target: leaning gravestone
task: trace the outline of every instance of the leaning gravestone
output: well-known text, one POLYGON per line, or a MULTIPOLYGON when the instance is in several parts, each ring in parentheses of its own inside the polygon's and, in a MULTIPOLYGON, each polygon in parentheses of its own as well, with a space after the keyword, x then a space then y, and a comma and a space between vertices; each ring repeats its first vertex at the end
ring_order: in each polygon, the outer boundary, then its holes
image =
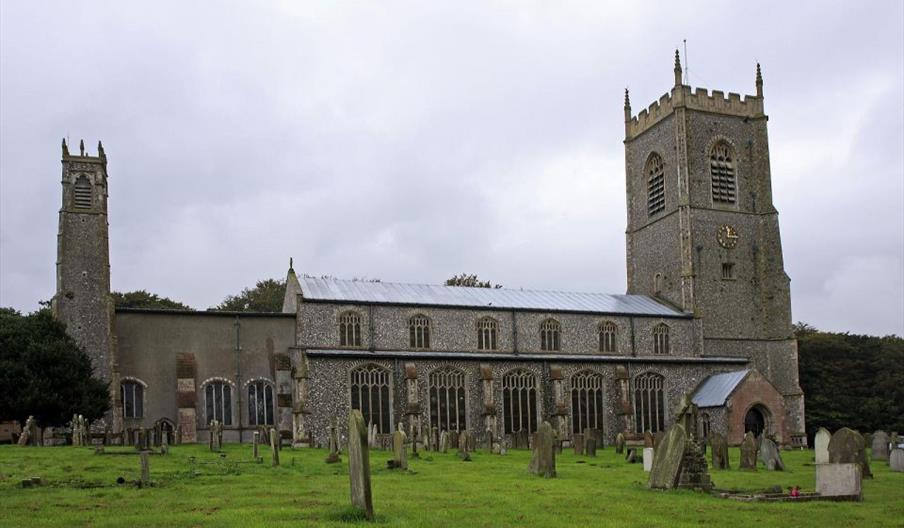
POLYGON ((891 450, 889 458, 889 467, 891 471, 900 472, 904 472, 904 449, 899 448, 895 448, 891 450))
POLYGON ((814 437, 814 451, 815 463, 818 464, 828 463, 829 459, 828 446, 832 436, 830 432, 823 427, 820 427, 814 437))
POLYGON ((745 433, 745 435, 740 447, 740 469, 756 470, 757 458, 757 442, 752 432, 745 433))
POLYGON ((269 434, 272 462, 271 462, 273 467, 279 466, 280 464, 278 443, 279 441, 277 432, 275 428, 271 428, 269 434))
POLYGON ((533 474, 542 476, 546 478, 552 478, 556 477, 556 459, 554 446, 555 436, 552 427, 549 423, 544 421, 540 426, 533 438, 532 453, 532 457, 528 469, 533 474))
POLYGON ((626 443, 625 437, 623 433, 619 432, 616 437, 615 446, 615 450, 616 454, 622 454, 624 451, 626 443))
POLYGON ((712 457, 712 465, 713 469, 725 470, 730 469, 728 445, 724 436, 718 433, 711 433, 710 438, 712 457))
POLYGON ((659 446, 666 433, 664 432, 666 431, 659 431, 653 435, 653 448, 657 450, 659 446))
POLYGON ((676 423, 668 431, 662 441, 657 453, 653 460, 648 483, 649 488, 664 489, 671 489, 677 486, 681 470, 687 439, 686 431, 680 423, 676 423))
POLYGON ((349 414, 349 443, 348 447, 351 502, 353 506, 362 510, 367 520, 374 520, 372 500, 368 440, 369 433, 360 410, 352 410, 349 414))
POLYGON ((872 437, 871 452, 872 460, 876 460, 887 461, 889 457, 889 438, 888 434, 881 430, 875 432, 872 437))
POLYGON ((637 462, 636 448, 627 448, 625 459, 627 462, 632 464, 637 462))
POLYGON ((851 429, 845 427, 840 429, 833 434, 828 447, 829 455, 829 463, 837 464, 842 463, 858 463, 861 467, 861 474, 862 478, 872 478, 872 476, 866 454, 865 444, 863 436, 851 429))
POLYGON ((769 438, 763 438, 758 453, 759 460, 763 462, 766 467, 766 469, 771 471, 776 470, 783 471, 785 468, 781 455, 775 442, 769 438))
POLYGON ((402 430, 397 430, 392 435, 393 457, 389 464, 389 468, 398 468, 404 470, 408 469, 406 440, 407 442, 407 436, 402 430))

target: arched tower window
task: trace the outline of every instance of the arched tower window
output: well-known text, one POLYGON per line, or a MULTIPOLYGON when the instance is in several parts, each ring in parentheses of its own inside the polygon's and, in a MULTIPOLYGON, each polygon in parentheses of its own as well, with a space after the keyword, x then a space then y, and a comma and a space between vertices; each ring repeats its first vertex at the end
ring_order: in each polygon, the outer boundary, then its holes
POLYGON ((546 351, 556 351, 560 350, 560 334, 561 326, 559 322, 553 319, 548 319, 540 324, 540 340, 541 350, 546 351))
POLYGON ((489 317, 484 317, 477 321, 477 346, 478 350, 497 350, 497 333, 498 325, 497 321, 489 317))
POLYGON ((651 216, 664 210, 665 206, 664 177, 664 166, 661 158, 658 154, 654 153, 648 158, 644 172, 646 177, 648 196, 648 214, 651 216))
POLYGON ((143 397, 144 386, 139 382, 131 380, 121 382, 121 398, 123 409, 123 418, 143 418, 143 397))
POLYGON ((232 387, 228 382, 221 380, 207 382, 205 389, 206 424, 216 420, 227 426, 232 425, 232 387))
POLYGON ((732 204, 736 203, 736 187, 735 164, 735 157, 730 145, 722 140, 714 145, 710 154, 710 166, 712 186, 712 198, 714 202, 718 202, 732 204))
POLYGON ((338 319, 339 335, 340 347, 361 347, 361 318, 359 314, 355 312, 349 311, 341 314, 338 319))
POLYGON ((431 328, 430 319, 423 315, 419 314, 409 318, 409 346, 413 349, 430 349, 431 328))
POLYGON ((247 388, 248 402, 248 416, 250 425, 274 425, 274 408, 273 387, 270 383, 260 380, 248 384, 247 388))
POLYGON ((434 370, 429 376, 430 424, 439 430, 454 431, 460 431, 466 429, 466 414, 465 379, 464 372, 450 367, 434 370))
POLYGON ((599 352, 609 353, 616 352, 617 348, 616 344, 617 332, 617 325, 610 321, 602 321, 599 326, 599 352))
POLYGON ((520 431, 531 433, 537 431, 537 392, 535 375, 523 369, 517 369, 506 374, 502 380, 504 429, 505 435, 520 431))
POLYGON ((582 433, 587 428, 603 430, 603 376, 597 373, 584 371, 573 376, 571 382, 572 417, 573 433, 582 433))
POLYGON ((351 408, 360 410, 366 423, 370 426, 376 423, 379 433, 386 434, 391 433, 390 386, 390 373, 385 369, 373 364, 368 364, 354 369, 351 373, 351 408))
POLYGON ((654 350, 654 354, 665 355, 670 353, 669 332, 669 328, 666 324, 662 323, 657 325, 653 328, 654 350))
POLYGON ((88 209, 93 206, 93 190, 92 185, 86 175, 82 174, 77 178, 73 187, 73 203, 76 208, 83 208, 88 209))
POLYGON ((634 403, 636 432, 641 433, 648 430, 652 432, 664 431, 665 415, 664 386, 664 377, 655 373, 646 373, 634 377, 634 403))

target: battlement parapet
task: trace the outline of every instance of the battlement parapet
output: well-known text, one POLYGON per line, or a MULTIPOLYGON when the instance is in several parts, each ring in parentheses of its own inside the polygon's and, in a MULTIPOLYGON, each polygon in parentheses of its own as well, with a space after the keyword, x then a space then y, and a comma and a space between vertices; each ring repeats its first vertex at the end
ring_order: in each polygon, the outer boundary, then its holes
POLYGON ((711 94, 706 88, 693 88, 687 85, 680 85, 672 89, 628 121, 626 125, 626 137, 630 139, 639 135, 669 115, 677 108, 681 107, 696 110, 743 117, 760 117, 764 116, 763 97, 751 95, 742 96, 737 93, 728 93, 727 98, 723 91, 713 90, 711 94))

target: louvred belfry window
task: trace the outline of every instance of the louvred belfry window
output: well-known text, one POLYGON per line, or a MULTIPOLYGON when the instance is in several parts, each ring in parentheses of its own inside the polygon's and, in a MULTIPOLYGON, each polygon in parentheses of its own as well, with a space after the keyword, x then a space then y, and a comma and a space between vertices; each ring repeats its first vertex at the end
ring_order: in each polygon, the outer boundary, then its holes
POLYGON ((720 142, 713 147, 710 158, 710 166, 712 185, 712 198, 714 202, 718 202, 732 204, 736 203, 736 181, 734 160, 734 156, 730 146, 724 142, 720 142))
POLYGON ((90 209, 93 205, 93 188, 88 178, 83 174, 77 178, 73 188, 73 203, 76 208, 90 209))
POLYGON ((661 157, 655 153, 650 155, 646 165, 645 173, 647 181, 648 201, 648 214, 651 216, 664 210, 665 206, 664 165, 661 157))

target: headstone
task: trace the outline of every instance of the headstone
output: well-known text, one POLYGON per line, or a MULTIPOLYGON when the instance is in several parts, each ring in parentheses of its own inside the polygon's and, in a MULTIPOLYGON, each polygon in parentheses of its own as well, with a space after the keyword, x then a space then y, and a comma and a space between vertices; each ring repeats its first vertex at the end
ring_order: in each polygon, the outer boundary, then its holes
POLYGON ((149 464, 149 451, 141 451, 139 455, 140 459, 140 482, 142 486, 146 486, 150 483, 149 464))
POLYGON ((590 437, 585 440, 585 452, 586 456, 591 457, 596 457, 596 453, 597 447, 596 438, 590 437))
POLYGON ((823 427, 820 427, 814 437, 814 449, 815 463, 818 464, 828 463, 829 461, 828 446, 831 439, 831 433, 823 427))
POLYGON ((657 431, 653 436, 653 449, 657 449, 662 441, 665 435, 665 431, 657 431))
POLYGON ((616 437, 615 444, 615 450, 616 454, 621 454, 624 452, 626 441, 625 437, 623 433, 619 432, 616 437))
POLYGON ((769 438, 763 438, 758 453, 758 458, 766 467, 766 469, 771 471, 776 470, 783 471, 785 468, 780 452, 774 441, 769 438))
POLYGON ((658 455, 654 458, 651 469, 648 484, 650 488, 665 489, 671 489, 677 487, 687 440, 687 435, 681 423, 676 423, 669 430, 661 444, 658 455))
POLYGON ((397 430, 392 435, 393 457, 389 465, 390 468, 398 468, 404 470, 408 470, 407 451, 406 443, 407 439, 407 435, 402 430, 397 430))
POLYGON ((351 502, 353 506, 360 509, 365 515, 366 519, 372 521, 374 517, 372 501, 368 439, 369 439, 369 431, 359 410, 352 410, 349 414, 349 443, 348 447, 350 488, 351 502))
POLYGON ((278 434, 275 428, 271 428, 269 432, 270 446, 271 448, 272 466, 276 467, 280 465, 278 441, 278 434))
POLYGON ((637 462, 636 448, 628 448, 626 454, 625 459, 628 463, 632 463, 632 464, 637 462))
POLYGON ((492 428, 488 428, 486 431, 487 445, 487 449, 489 453, 496 453, 496 442, 494 432, 492 428))
POLYGON ((655 449, 653 448, 643 448, 643 468, 645 472, 651 472, 653 465, 655 449))
POLYGON ((654 448, 655 447, 655 443, 653 435, 651 431, 648 430, 644 432, 644 447, 654 448))
POLYGON ((252 456, 256 461, 259 457, 259 450, 260 438, 261 436, 259 431, 254 431, 252 437, 252 456))
POLYGON ((545 478, 552 478, 556 477, 556 464, 554 446, 554 434, 552 426, 547 422, 543 421, 534 437, 532 448, 532 458, 527 469, 533 474, 542 476, 545 478))
POLYGON ((512 444, 513 449, 529 449, 529 436, 527 430, 518 430, 520 431, 513 432, 511 436, 512 444))
POLYGON ((580 433, 574 433, 572 439, 574 451, 574 454, 580 456, 584 454, 584 435, 580 433))
POLYGON ((846 463, 858 463, 861 467, 861 478, 872 478, 872 476, 866 454, 865 444, 863 436, 851 429, 845 427, 840 429, 833 434, 828 447, 829 455, 829 463, 835 464, 846 463))
POLYGON ((898 446, 901 442, 899 435, 897 432, 892 432, 890 435, 889 441, 892 447, 891 446, 892 449, 898 446))
POLYGON ((329 428, 329 454, 325 461, 328 464, 340 462, 339 449, 338 426, 336 417, 334 416, 331 421, 331 424, 329 428))
POLYGON ((160 454, 163 455, 167 455, 169 448, 168 437, 165 433, 161 438, 160 449, 160 454))
POLYGON ((411 443, 412 449, 411 458, 415 459, 419 458, 418 447, 418 428, 412 423, 411 432, 411 443))
POLYGON ((891 450, 889 458, 889 467, 891 471, 900 472, 904 472, 904 449, 899 448, 895 448, 891 450))
POLYGON ((368 428, 368 444, 370 447, 377 448, 377 441, 378 429, 377 424, 371 424, 368 428))
POLYGON ((464 461, 471 461, 470 453, 472 445, 472 439, 470 433, 466 430, 462 430, 459 435, 458 448, 457 456, 464 461))
POLYGON ((29 416, 24 427, 22 429, 19 437, 17 443, 18 446, 25 446, 29 445, 33 442, 32 437, 34 420, 33 416, 29 416))
POLYGON ((719 433, 710 433, 710 439, 712 455, 712 467, 715 469, 725 470, 730 469, 728 445, 724 436, 719 433))
POLYGON ((440 433, 439 442, 439 451, 442 453, 447 453, 449 445, 449 433, 444 430, 440 433))
POLYGON ((862 500, 862 483, 861 468, 858 463, 825 463, 816 465, 816 490, 821 496, 830 497, 849 497, 858 500, 862 500))
POLYGON ((881 430, 875 432, 872 437, 871 450, 872 460, 888 461, 889 457, 889 442, 890 440, 888 434, 881 430))
POLYGON ((748 431, 745 435, 740 447, 740 469, 756 470, 757 448, 756 441, 753 433, 748 431))
POLYGON ((439 451, 439 429, 434 425, 431 429, 431 435, 430 433, 432 447, 431 448, 432 451, 439 451))

